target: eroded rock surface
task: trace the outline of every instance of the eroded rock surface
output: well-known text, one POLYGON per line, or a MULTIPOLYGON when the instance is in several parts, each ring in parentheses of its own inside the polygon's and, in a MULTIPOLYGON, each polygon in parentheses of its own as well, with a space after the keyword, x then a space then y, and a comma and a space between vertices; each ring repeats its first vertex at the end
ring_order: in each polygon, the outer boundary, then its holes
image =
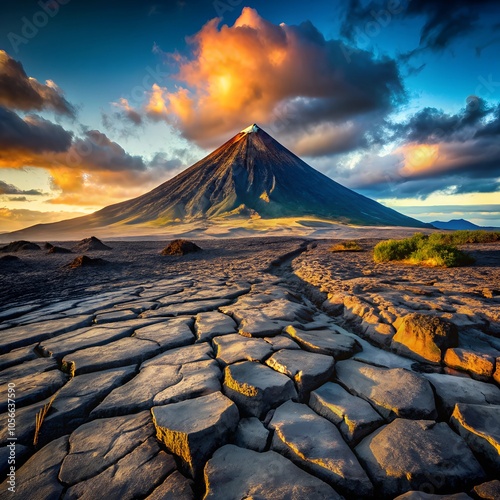
POLYGON ((364 399, 374 406, 381 415, 387 419, 392 419, 399 417, 414 419, 435 419, 437 415, 433 392, 431 386, 427 380, 421 376, 408 370, 398 368, 392 369, 381 368, 354 361, 349 360, 336 363, 336 378, 354 394, 364 399))
MULTIPOLYGON (((113 242, 113 264, 93 270, 70 271, 60 267, 66 257, 27 251, 7 291, 1 282, 0 379, 5 398, 10 383, 16 383, 16 457, 18 493, 24 498, 129 498, 195 500, 203 498, 310 499, 407 498, 497 498, 500 390, 500 309, 496 287, 486 282, 500 277, 499 268, 482 262, 466 271, 418 269, 402 266, 374 265, 368 252, 353 256, 328 254, 331 264, 321 268, 323 242, 307 245, 301 240, 267 238, 264 245, 260 240, 223 240, 204 240, 204 252, 185 258, 160 257, 161 242, 113 242), (38 445, 34 446, 36 418, 45 406, 46 414, 37 433, 38 445), (321 288, 313 289, 289 273, 291 269, 321 288), (409 316, 420 318, 403 338, 409 316), (452 328, 440 335, 441 325, 457 326, 458 343, 452 328), (430 326, 422 335, 416 326, 430 326)), ((7 465, 9 434, 7 411, 0 415, 1 458, 7 465)))
POLYGON ((261 453, 231 445, 226 445, 216 451, 205 467, 206 496, 205 500, 256 498, 265 498, 271 500, 287 499, 292 500, 302 500, 306 498, 321 500, 338 500, 342 498, 331 487, 319 479, 305 472, 283 456, 273 451, 261 453))
POLYGON ((411 490, 424 489, 430 485, 439 493, 466 490, 486 476, 484 471, 463 439, 452 431, 447 424, 426 420, 413 420, 397 419, 366 438, 355 449, 357 455, 366 468, 375 485, 377 492, 384 498, 390 498, 411 490))
POLYGON ((238 424, 239 416, 238 410, 235 404, 219 392, 191 400, 153 408, 152 413, 158 439, 162 442, 169 451, 181 459, 187 472, 194 478, 198 477, 208 459, 216 449, 229 441, 231 434, 235 431, 238 424))

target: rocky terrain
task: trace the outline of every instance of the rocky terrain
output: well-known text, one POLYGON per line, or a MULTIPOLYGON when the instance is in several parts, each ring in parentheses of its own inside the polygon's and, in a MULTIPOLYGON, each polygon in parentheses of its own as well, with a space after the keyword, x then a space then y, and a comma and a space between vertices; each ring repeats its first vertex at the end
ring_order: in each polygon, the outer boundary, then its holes
MULTIPOLYGON (((166 242, 111 242, 112 250, 88 252, 92 257, 105 259, 103 266, 67 268, 76 255, 17 252, 20 262, 0 265, 0 377, 2 386, 0 439, 2 475, 6 477, 11 450, 8 445, 15 436, 15 496, 9 490, 12 474, 0 487, 0 498, 60 499, 94 498, 125 499, 365 499, 500 498, 500 339, 500 244, 473 246, 477 264, 468 268, 436 269, 373 263, 370 250, 376 240, 360 241, 366 253, 329 253, 332 242, 285 238, 196 241, 202 251, 182 256, 159 255, 166 242), (8 396, 16 395, 15 427, 9 426, 8 396)), ((75 248, 75 243, 57 242, 64 248, 75 248)))

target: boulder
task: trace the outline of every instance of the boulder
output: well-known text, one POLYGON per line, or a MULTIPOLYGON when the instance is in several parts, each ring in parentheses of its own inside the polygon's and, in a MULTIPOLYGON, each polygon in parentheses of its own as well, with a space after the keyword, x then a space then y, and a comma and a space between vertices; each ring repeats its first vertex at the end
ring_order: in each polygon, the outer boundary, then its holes
POLYGON ((181 317, 172 319, 159 323, 157 323, 137 329, 133 335, 133 338, 154 342, 158 344, 162 350, 167 350, 183 346, 194 343, 195 339, 191 329, 193 323, 191 318, 187 317, 181 317))
POLYGON ((319 479, 307 473, 279 454, 273 451, 261 453, 231 445, 226 445, 216 451, 213 456, 207 463, 204 474, 206 490, 204 500, 238 499, 295 500, 341 500, 341 496, 336 493, 331 487, 319 479))
POLYGON ((94 324, 102 324, 119 322, 137 318, 137 313, 131 310, 119 310, 121 311, 116 311, 101 313, 97 314, 94 320, 94 324))
POLYGON ((337 360, 347 359, 357 352, 362 350, 358 342, 354 339, 345 335, 337 333, 331 330, 317 330, 305 331, 289 325, 284 331, 293 339, 306 351, 333 356, 337 360))
POLYGON ((467 377, 460 377, 446 374, 430 373, 425 373, 422 376, 429 380, 434 388, 439 408, 442 413, 444 418, 448 419, 451 415, 454 409, 456 403, 461 403, 485 405, 491 404, 496 405, 500 405, 500 389, 495 385, 471 379, 467 377))
POLYGON ((391 347, 399 353, 420 361, 438 364, 441 362, 446 349, 458 346, 458 334, 457 327, 451 322, 437 316, 420 314, 421 313, 412 313, 405 316, 395 335, 392 340, 391 347))
POLYGON ((438 418, 432 388, 426 379, 419 375, 406 369, 398 368, 390 369, 377 367, 351 360, 336 363, 336 377, 351 393, 364 399, 374 406, 383 417, 390 420, 399 417, 413 419, 433 419, 438 418))
POLYGON ((474 487, 474 492, 480 499, 491 500, 498 500, 500 497, 500 480, 493 480, 488 482, 483 483, 474 487))
POLYGON ((230 334, 223 336, 214 338, 213 343, 216 353, 217 360, 223 365, 228 365, 240 361, 262 361, 270 355, 273 351, 272 345, 262 339, 244 337, 238 334, 230 334))
POLYGON ((111 247, 107 246, 100 240, 93 236, 92 237, 83 239, 76 245, 71 250, 76 253, 92 251, 106 251, 111 250, 111 247))
POLYGON ((37 348, 37 343, 30 345, 26 346, 15 349, 8 353, 0 355, 0 370, 6 370, 6 369, 16 365, 21 364, 27 361, 35 360, 39 359, 35 351, 36 346, 37 348))
POLYGON ((198 398, 190 400, 159 407, 153 407, 151 411, 158 438, 165 446, 167 450, 180 458, 186 471, 191 477, 198 478, 206 462, 215 450, 226 443, 238 425, 239 415, 236 405, 229 399, 219 392, 198 398))
POLYGON ((477 353, 468 349, 460 348, 451 348, 446 351, 444 359, 445 364, 449 367, 467 372, 476 378, 486 380, 492 377, 495 370, 496 358, 487 354, 477 353))
POLYGON ((295 389, 293 381, 288 377, 275 371, 268 367, 256 362, 240 362, 226 367, 224 374, 224 393, 236 403, 244 416, 253 416, 259 418, 263 418, 269 410, 292 398, 297 398, 297 393, 295 389))
POLYGON ((288 401, 276 409, 269 426, 274 432, 271 447, 308 472, 328 483, 341 493, 359 498, 371 497, 373 493, 373 487, 365 472, 360 465, 354 454, 345 442, 336 426, 318 415, 306 405, 288 401))
POLYGON ((266 449, 269 436, 269 432, 258 418, 254 417, 240 419, 234 439, 234 443, 238 446, 260 452, 262 452, 266 449))
POLYGON ((119 417, 94 420, 80 426, 72 433, 69 439, 69 451, 61 466, 59 477, 62 482, 70 486, 94 477, 113 465, 131 452, 142 443, 156 433, 148 410, 138 414, 119 417))
POLYGON ((66 383, 68 379, 67 375, 58 370, 51 370, 46 372, 35 374, 29 374, 22 377, 11 378, 8 382, 0 384, 0 412, 7 412, 8 390, 8 385, 15 379, 15 395, 16 409, 42 400, 47 397, 52 395, 66 383))
POLYGON ((67 453, 68 441, 68 436, 64 436, 53 441, 36 453, 20 468, 16 470, 15 479, 15 493, 8 490, 9 485, 8 480, 4 481, 0 486, 2 498, 14 498, 29 499, 33 498, 48 499, 55 499, 60 498, 64 490, 64 486, 58 481, 58 474, 60 469, 60 465, 67 453))
POLYGON ((151 437, 137 446, 129 453, 96 476, 72 486, 67 490, 64 499, 69 500, 93 500, 97 498, 103 498, 129 500, 145 497, 150 491, 161 483, 176 467, 173 457, 162 451, 154 437, 151 437))
POLYGON ((211 345, 208 343, 202 343, 200 344, 190 345, 168 350, 167 351, 152 358, 142 363, 141 368, 144 368, 151 365, 183 365, 183 364, 201 361, 208 361, 213 359, 213 353, 211 345))
POLYGON ((153 491, 145 500, 195 500, 193 489, 194 483, 185 477, 178 471, 175 471, 167 477, 164 482, 153 491))
POLYGON ((201 251, 200 247, 194 243, 187 240, 181 239, 176 239, 169 243, 169 245, 162 250, 161 255, 166 256, 181 256, 196 252, 201 251))
POLYGON ((384 419, 374 409, 367 401, 358 397, 352 395, 344 389, 338 384, 328 382, 312 392, 309 401, 309 406, 317 413, 338 426, 345 440, 351 445, 355 445, 364 437, 372 432, 385 423, 384 419))
POLYGON ((0 354, 6 353, 14 349, 21 347, 66 333, 91 324, 93 316, 89 315, 83 315, 79 316, 71 316, 63 319, 40 321, 35 324, 17 326, 3 330, 1 334, 2 342, 0 346, 0 354))
POLYGON ((333 376, 334 368, 334 359, 330 356, 306 352, 299 350, 292 350, 282 349, 274 354, 266 360, 266 364, 275 370, 288 376, 294 380, 299 397, 302 400, 308 397, 310 392, 329 380, 333 376))
POLYGON ((230 317, 217 311, 211 311, 209 312, 199 313, 196 318, 195 327, 197 342, 203 342, 212 340, 214 337, 229 334, 236 333, 236 328, 237 326, 234 320, 230 317))
POLYGON ((448 494, 444 495, 438 495, 424 492, 420 491, 410 491, 398 496, 393 500, 468 500, 473 498, 465 493, 448 494))
POLYGON ((111 417, 121 415, 125 415, 148 409, 153 405, 154 397, 167 388, 180 382, 183 379, 179 372, 180 367, 164 365, 156 366, 152 365, 144 368, 129 382, 113 390, 91 413, 91 418, 111 417))
POLYGON ((181 366, 178 373, 179 381, 156 394, 153 401, 153 405, 161 405, 183 401, 189 399, 207 395, 213 393, 220 392, 222 375, 220 368, 217 362, 212 360, 188 363, 181 366))
POLYGON ((456 404, 450 420, 450 424, 464 439, 486 469, 498 476, 500 475, 500 405, 479 405, 459 403, 456 404))
POLYGON ((452 431, 447 424, 426 420, 407 420, 398 418, 364 439, 354 450, 372 479, 379 498, 391 498, 412 490, 426 491, 430 489, 436 493, 443 493, 466 490, 485 478, 485 473, 463 439, 452 431))
MULTIPOLYGON (((73 431, 80 425, 86 421, 91 410, 110 392, 116 387, 123 384, 131 378, 134 373, 134 367, 126 367, 72 378, 60 389, 52 403, 48 413, 43 422, 39 436, 39 444, 43 445, 73 431)), ((50 403, 51 397, 32 405, 16 410, 16 435, 18 444, 31 445, 35 431, 35 417, 45 404, 50 403)), ((0 428, 0 444, 5 444, 8 438, 6 425, 0 428)))

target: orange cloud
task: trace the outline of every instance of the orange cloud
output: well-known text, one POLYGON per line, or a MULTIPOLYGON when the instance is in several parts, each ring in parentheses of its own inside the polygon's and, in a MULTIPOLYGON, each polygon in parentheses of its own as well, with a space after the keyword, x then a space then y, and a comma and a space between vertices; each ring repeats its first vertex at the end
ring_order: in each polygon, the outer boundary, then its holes
POLYGON ((39 151, 30 147, 29 143, 20 143, 10 147, 5 143, 0 150, 0 168, 22 168, 29 166, 45 169, 51 176, 52 189, 58 194, 48 203, 86 206, 102 206, 135 197, 154 187, 168 175, 180 169, 182 165, 166 158, 159 158, 155 163, 147 164, 140 156, 132 156, 125 152, 123 148, 98 131, 92 130, 86 132, 83 137, 73 141, 66 151, 39 151))
POLYGON ((280 126, 288 130, 302 129, 302 135, 306 135, 308 127, 335 122, 339 124, 346 120, 375 112, 385 113, 404 92, 395 61, 376 60, 367 52, 357 51, 346 58, 343 43, 335 40, 326 40, 311 23, 304 23, 299 26, 275 25, 265 20, 253 9, 245 7, 233 26, 219 26, 220 19, 211 20, 195 35, 187 40, 192 52, 190 57, 170 56, 177 61, 178 71, 175 77, 180 83, 174 91, 155 84, 149 93, 144 112, 153 120, 164 120, 178 128, 185 137, 205 147, 217 145, 229 135, 253 122, 269 127, 280 126))

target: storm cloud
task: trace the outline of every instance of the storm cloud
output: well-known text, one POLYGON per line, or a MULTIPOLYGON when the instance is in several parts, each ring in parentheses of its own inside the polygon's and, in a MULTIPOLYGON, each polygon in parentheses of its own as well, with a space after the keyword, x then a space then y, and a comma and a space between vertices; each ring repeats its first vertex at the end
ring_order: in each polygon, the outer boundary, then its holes
POLYGON ((21 111, 35 111, 50 110, 60 114, 71 116, 75 116, 75 109, 64 97, 61 90, 52 80, 47 80, 44 85, 32 77, 28 77, 21 63, 13 59, 4 51, 0 49, 0 106, 21 111))

